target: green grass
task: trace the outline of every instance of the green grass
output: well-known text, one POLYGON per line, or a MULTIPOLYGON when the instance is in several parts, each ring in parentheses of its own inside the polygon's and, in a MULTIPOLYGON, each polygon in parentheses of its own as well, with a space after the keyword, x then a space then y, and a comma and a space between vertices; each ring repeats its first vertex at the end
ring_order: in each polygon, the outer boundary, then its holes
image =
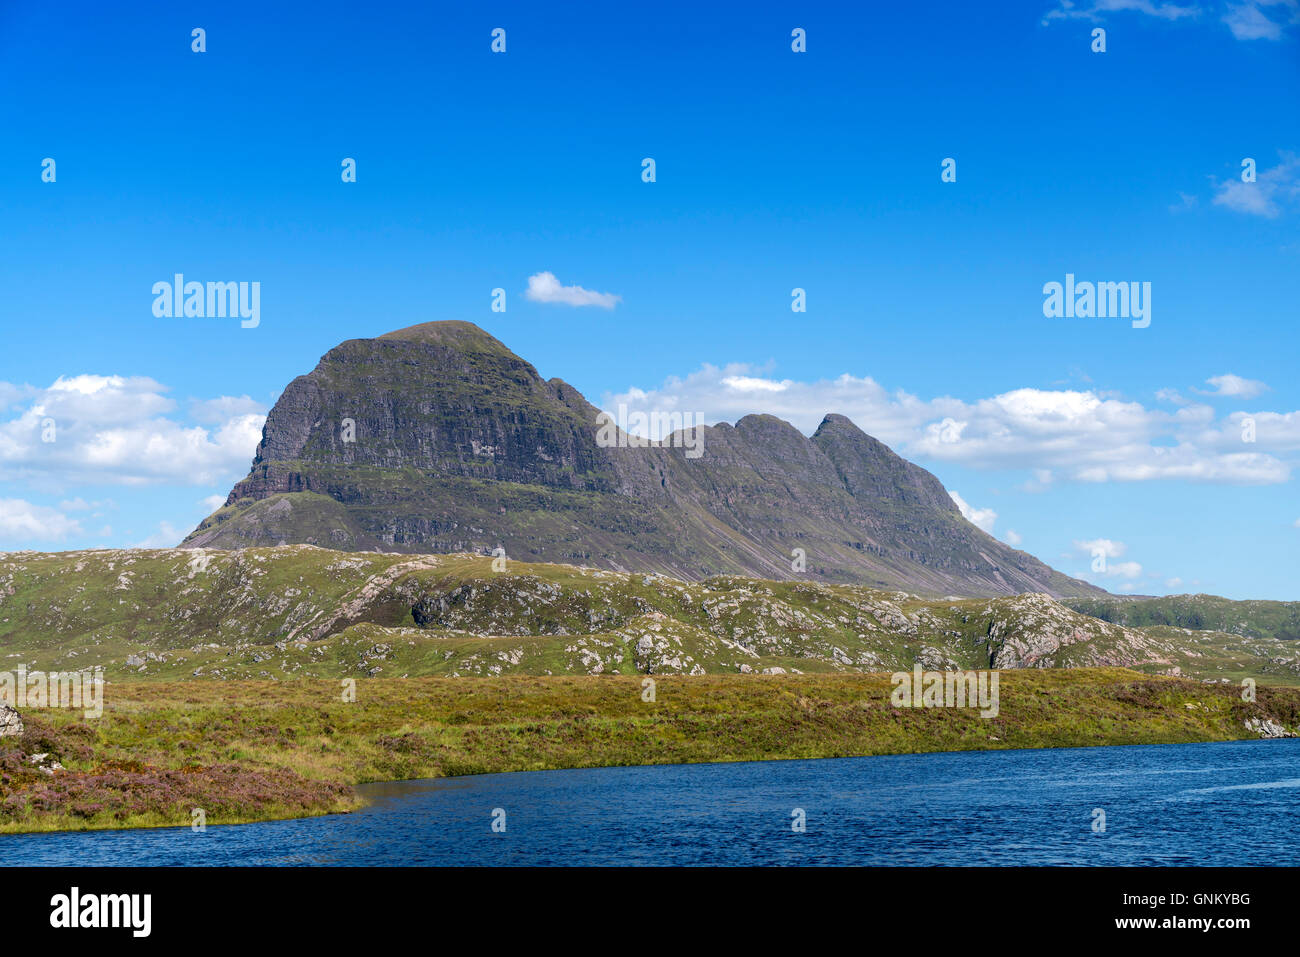
POLYGON ((1293 729, 1300 723, 1300 689, 1260 687, 1256 703, 1244 702, 1236 687, 1143 675, 1119 668, 1001 672, 999 716, 984 720, 975 709, 898 709, 891 706, 888 674, 770 676, 656 676, 655 702, 643 701, 640 676, 359 679, 354 703, 343 701, 341 681, 113 682, 106 688, 104 714, 96 720, 62 710, 25 712, 26 734, 0 742, 0 832, 189 824, 192 807, 204 807, 209 825, 350 810, 358 805, 350 785, 364 782, 510 771, 627 765, 834 757, 959 750, 1218 741, 1254 737, 1244 726, 1246 718, 1267 717, 1293 729), (49 777, 29 765, 27 754, 50 753, 67 769, 49 777))
POLYGON ((1221 632, 1248 637, 1295 641, 1300 638, 1300 602, 1253 600, 1236 601, 1212 595, 1198 594, 1166 596, 1154 598, 1096 597, 1063 599, 1063 603, 1076 610, 1100 619, 1134 627, 1167 626, 1192 630, 1221 632))
POLYGON ((932 668, 1129 666, 1147 672, 1236 681, 1248 676, 1274 684, 1300 684, 1300 647, 1277 639, 1155 626, 1135 629, 1101 621, 1040 595, 940 600, 859 586, 718 576, 701 582, 510 560, 506 572, 494 571, 490 557, 332 551, 305 545, 200 553, 180 549, 0 554, 0 671, 105 669, 108 679, 156 680, 603 674, 732 674, 778 668, 810 674, 906 670, 917 660, 932 668))

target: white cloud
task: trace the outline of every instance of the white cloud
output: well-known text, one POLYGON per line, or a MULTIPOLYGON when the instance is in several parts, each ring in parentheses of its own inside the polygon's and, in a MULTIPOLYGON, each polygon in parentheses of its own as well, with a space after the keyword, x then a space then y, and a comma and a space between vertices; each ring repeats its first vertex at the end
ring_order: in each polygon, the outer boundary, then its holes
POLYGON ((961 513, 967 520, 987 533, 992 534, 997 515, 994 510, 986 508, 982 509, 971 506, 956 491, 948 490, 950 496, 957 505, 961 513))
POLYGON ((1047 469, 1037 468, 1031 470, 1032 478, 1021 486, 1022 491, 1034 493, 1046 491, 1054 482, 1054 476, 1051 470, 1047 469))
POLYGON ((1073 544, 1077 554, 1095 559, 1102 554, 1106 560, 1104 569, 1090 573, 1110 577, 1121 577, 1127 579, 1136 579, 1142 576, 1142 565, 1136 561, 1116 562, 1110 560, 1123 556, 1127 550, 1127 545, 1123 542, 1102 538, 1091 540, 1075 540, 1073 544))
POLYGON ((168 521, 160 521, 157 530, 144 539, 126 547, 133 548, 174 548, 184 537, 184 533, 180 532, 168 521))
POLYGON ((1017 546, 1021 544, 1023 540, 1022 536, 1012 529, 1008 529, 1005 533, 1004 538, 1007 543, 1013 546, 1017 546))
POLYGON ((586 306, 595 306, 606 309, 613 309, 621 300, 620 296, 592 291, 577 285, 563 286, 554 274, 548 271, 543 271, 529 277, 525 297, 531 301, 563 304, 577 307, 586 306))
POLYGON ((1200 391, 1204 394, 1247 399, 1256 397, 1269 389, 1268 385, 1261 381, 1248 379, 1232 374, 1225 374, 1208 378, 1206 382, 1213 387, 1212 390, 1200 391))
POLYGON ((1236 38, 1240 40, 1253 40, 1257 39, 1278 40, 1282 38, 1285 26, 1300 23, 1300 4, 1295 0, 1242 0, 1242 2, 1229 2, 1222 18, 1236 38))
POLYGON ((35 391, 31 386, 21 385, 5 382, 0 382, 0 411, 5 411, 15 404, 35 391))
POLYGON ((1201 395, 1224 395, 1228 397, 1239 399, 1251 399, 1269 390, 1269 386, 1265 384, 1256 378, 1243 378, 1228 372, 1219 376, 1211 376, 1204 381, 1214 389, 1197 389, 1201 395))
POLYGON ((1174 589, 1181 587, 1183 583, 1182 579, 1178 577, 1172 577, 1165 580, 1165 585, 1167 588, 1174 589))
POLYGON ((0 541, 56 541, 82 532, 79 523, 56 508, 33 504, 22 499, 0 498, 0 541))
POLYGON ((729 376, 722 379, 722 384, 739 392, 781 392, 788 388, 791 383, 787 380, 778 382, 773 380, 747 376, 729 376))
POLYGON ((45 486, 109 484, 136 485, 163 483, 213 485, 230 479, 246 470, 259 441, 265 415, 248 411, 244 398, 213 400, 192 405, 209 426, 187 424, 174 417, 176 403, 166 395, 167 387, 146 377, 79 375, 60 378, 46 389, 26 387, 24 398, 9 419, 0 422, 0 481, 24 480, 45 486), (218 415, 224 407, 229 414, 224 420, 218 415))
POLYGON ((221 424, 233 419, 248 415, 257 415, 264 416, 268 410, 266 406, 246 395, 236 397, 224 396, 208 400, 191 400, 189 406, 191 419, 201 424, 221 424))
POLYGON ((603 408, 612 409, 623 403, 632 411, 678 409, 701 414, 705 422, 733 421, 749 413, 769 413, 787 420, 806 433, 813 432, 827 412, 838 412, 903 455, 983 469, 1029 469, 1034 478, 1022 488, 1036 492, 1059 480, 1086 482, 1171 480, 1247 485, 1281 483, 1290 477, 1292 464, 1279 455, 1300 451, 1300 412, 1254 412, 1257 443, 1242 444, 1242 412, 1220 418, 1209 404, 1185 401, 1175 409, 1152 408, 1093 390, 1020 388, 971 402, 946 396, 926 399, 898 390, 891 392, 871 378, 844 374, 837 378, 805 382, 774 378, 744 364, 706 365, 684 378, 670 377, 657 389, 636 388, 603 397, 603 408))
POLYGON ((1103 553, 1107 559, 1121 557, 1128 547, 1122 542, 1099 538, 1092 540, 1075 540, 1073 544, 1081 554, 1092 556, 1099 551, 1103 553))
POLYGON ((1044 15, 1043 23, 1056 19, 1084 19, 1095 21, 1103 20, 1106 14, 1121 12, 1137 12, 1167 20, 1175 20, 1196 15, 1199 11, 1195 5, 1182 6, 1169 2, 1153 2, 1153 0, 1096 0, 1085 6, 1079 6, 1071 0, 1060 0, 1059 6, 1044 15))
POLYGON ((1300 158, 1292 154, 1284 154, 1279 164, 1267 170, 1258 170, 1255 182, 1245 183, 1237 176, 1215 183, 1216 191, 1213 203, 1241 213, 1275 219, 1286 209, 1300 204, 1300 158))
MULTIPOLYGON (((1220 14, 1219 18, 1238 40, 1282 40, 1286 27, 1300 22, 1300 0, 1228 0, 1213 7, 1220 14)), ((1042 20, 1044 26, 1054 20, 1085 20, 1102 23, 1109 14, 1131 12, 1170 22, 1198 18, 1203 11, 1201 6, 1193 3, 1183 4, 1161 0, 1094 0, 1090 3, 1079 4, 1071 0, 1059 0, 1058 6, 1045 13, 1042 20)))
POLYGON ((200 504, 205 508, 207 513, 209 514, 224 506, 227 500, 228 496, 224 494, 213 494, 200 500, 200 504))

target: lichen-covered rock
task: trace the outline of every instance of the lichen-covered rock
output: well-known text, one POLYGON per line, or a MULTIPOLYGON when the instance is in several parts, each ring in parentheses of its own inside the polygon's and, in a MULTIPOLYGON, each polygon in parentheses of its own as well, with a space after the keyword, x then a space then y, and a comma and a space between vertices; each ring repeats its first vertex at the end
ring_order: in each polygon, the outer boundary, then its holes
POLYGON ((20 714, 16 709, 7 704, 0 704, 0 737, 17 736, 23 734, 24 726, 20 714))
POLYGON ((1297 737, 1297 734, 1286 729, 1283 725, 1269 718, 1249 718, 1244 722, 1246 729, 1258 734, 1262 738, 1290 738, 1297 737))

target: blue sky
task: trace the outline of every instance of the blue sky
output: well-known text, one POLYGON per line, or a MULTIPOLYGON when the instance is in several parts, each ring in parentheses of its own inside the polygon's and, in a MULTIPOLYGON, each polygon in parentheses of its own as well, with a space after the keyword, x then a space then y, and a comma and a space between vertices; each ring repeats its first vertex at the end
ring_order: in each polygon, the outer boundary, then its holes
POLYGON ((1038 2, 1034 3, 613 5, 279 4, 0 5, 0 278, 5 292, 0 384, 0 549, 175 544, 246 471, 264 414, 283 387, 336 343, 438 318, 476 321, 550 376, 568 380, 599 405, 695 410, 711 421, 771 410, 810 433, 825 412, 838 411, 938 475, 992 534, 1113 590, 1300 599, 1300 387, 1296 380, 1300 284, 1300 3, 1038 2), (260 282, 261 321, 154 317, 152 284, 180 272, 190 280, 260 282), (1151 282, 1151 322, 1043 316, 1044 283, 1083 280, 1151 282), (562 287, 530 300, 529 280, 546 272, 562 287), (586 306, 571 286, 618 298, 586 306), (341 182, 342 158, 357 160, 357 182, 341 182), (1108 553, 1107 574, 1090 571, 1094 548, 1108 553), (945 157, 957 160, 957 182, 940 182, 945 157), (791 312, 793 288, 806 289, 807 312, 791 312), (506 53, 490 52, 495 27, 506 29, 506 53), (791 51, 793 28, 806 30, 807 53, 791 51), (1240 181, 1244 157, 1256 160, 1256 182, 1240 181), (655 158, 656 182, 642 182, 642 158, 655 158), (495 287, 506 289, 506 312, 490 311, 495 287), (206 52, 191 51, 193 28, 206 30, 206 52), (1242 417, 1254 420, 1256 442, 1242 442, 1242 417), (42 182, 44 158, 55 159, 56 181, 42 182), (1096 28, 1106 30, 1106 52, 1091 51, 1096 28))

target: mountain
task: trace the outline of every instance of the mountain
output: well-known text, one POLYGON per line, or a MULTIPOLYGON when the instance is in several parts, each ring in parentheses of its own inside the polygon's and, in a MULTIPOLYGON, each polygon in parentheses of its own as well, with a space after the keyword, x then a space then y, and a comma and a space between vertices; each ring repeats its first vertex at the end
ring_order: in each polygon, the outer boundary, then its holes
POLYGON ((599 410, 561 379, 543 380, 532 366, 474 324, 452 321, 420 324, 373 339, 347 340, 327 353, 312 372, 291 381, 269 415, 249 475, 234 486, 225 504, 188 535, 182 546, 227 549, 301 542, 334 549, 424 553, 487 552, 501 546, 510 558, 663 574, 691 581, 726 572, 775 579, 813 579, 944 595, 992 596, 1036 591, 1064 597, 1107 594, 1003 544, 966 521, 939 481, 838 415, 827 415, 811 439, 780 419, 765 414, 677 433, 663 444, 597 443, 599 410), (795 549, 802 550, 806 567, 798 569, 795 549))

